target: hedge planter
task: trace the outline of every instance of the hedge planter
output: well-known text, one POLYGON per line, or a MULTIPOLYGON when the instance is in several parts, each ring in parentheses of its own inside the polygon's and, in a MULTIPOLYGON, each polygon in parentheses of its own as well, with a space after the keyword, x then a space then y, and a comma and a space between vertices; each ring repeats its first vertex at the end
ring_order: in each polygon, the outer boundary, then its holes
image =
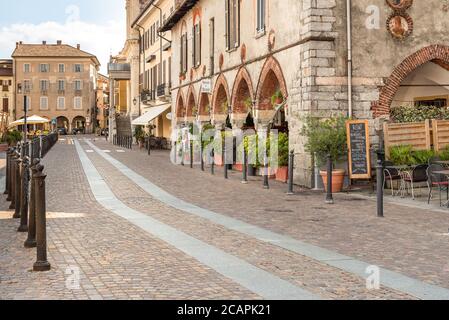
MULTIPOLYGON (((337 169, 332 172, 332 193, 338 193, 342 191, 344 182, 345 174, 345 170, 337 169)), ((326 193, 327 191, 327 171, 320 171, 320 174, 322 178, 326 193)))
POLYGON ((253 167, 255 166, 249 165, 248 168, 247 174, 248 176, 252 176, 252 177, 256 176, 257 172, 257 168, 253 167))
POLYGON ((280 167, 276 172, 276 180, 282 182, 286 183, 288 180, 288 167, 280 167))

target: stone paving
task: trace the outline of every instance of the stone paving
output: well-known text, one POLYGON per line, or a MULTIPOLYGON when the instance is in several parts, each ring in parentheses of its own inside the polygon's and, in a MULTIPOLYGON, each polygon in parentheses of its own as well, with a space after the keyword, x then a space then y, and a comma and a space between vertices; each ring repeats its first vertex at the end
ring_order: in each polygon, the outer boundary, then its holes
POLYGON ((12 213, 6 210, 5 196, 1 197, 0 208, 1 212, 0 219, 0 299, 255 299, 259 297, 196 261, 178 250, 151 236, 107 211, 97 204, 90 191, 73 145, 59 144, 45 158, 47 178, 48 201, 47 210, 51 213, 48 222, 48 258, 52 265, 52 271, 43 273, 30 272, 35 258, 35 250, 24 249, 22 245, 27 235, 16 233, 18 221, 11 219, 12 213), (80 268, 80 288, 67 289, 66 282, 72 284, 68 267, 80 268))
MULTIPOLYGON (((376 218, 376 209, 374 200, 350 194, 340 194, 335 196, 336 204, 331 206, 324 205, 324 195, 320 192, 307 191, 296 188, 296 196, 286 196, 286 185, 270 181, 271 190, 263 190, 261 178, 251 178, 248 185, 241 185, 241 173, 234 172, 230 174, 230 179, 226 182, 219 167, 214 177, 208 172, 201 172, 197 165, 193 170, 186 166, 174 166, 169 160, 169 152, 153 151, 150 157, 143 151, 135 150, 124 153, 110 152, 112 156, 160 187, 181 199, 199 206, 291 237, 371 263, 428 283, 449 288, 449 211, 435 210, 431 207, 427 210, 417 207, 386 203, 385 208, 385 219, 376 218)), ((95 144, 102 149, 108 148, 113 151, 117 149, 103 140, 96 140, 95 144)))
MULTIPOLYGON (((47 165, 48 229, 49 259, 53 268, 49 273, 35 273, 30 271, 35 258, 35 250, 23 249, 25 234, 16 233, 18 221, 10 219, 12 213, 8 211, 4 195, 0 200, 0 242, 0 299, 256 299, 260 297, 166 243, 150 235, 100 206, 91 192, 72 141, 70 137, 55 146, 44 161, 47 165), (80 289, 66 287, 71 271, 67 267, 80 268, 80 289)), ((285 196, 286 185, 271 182, 271 190, 263 190, 260 178, 252 178, 249 185, 240 184, 240 173, 231 173, 228 181, 223 180, 219 167, 215 176, 185 167, 171 165, 166 152, 154 151, 151 157, 138 150, 121 152, 101 139, 95 139, 94 144, 138 173, 181 199, 228 216, 381 266, 432 284, 449 288, 449 251, 447 230, 449 220, 444 212, 425 211, 397 205, 386 205, 386 219, 376 219, 374 202, 351 195, 337 195, 334 207, 324 206, 322 194, 299 189, 296 196, 285 196)), ((129 207, 150 216, 195 238, 246 261, 257 267, 326 299, 415 299, 411 296, 385 287, 378 290, 367 290, 365 279, 306 257, 225 228, 209 221, 174 209, 153 198, 93 151, 82 141, 84 137, 75 137, 80 140, 87 155, 116 196, 129 207)))

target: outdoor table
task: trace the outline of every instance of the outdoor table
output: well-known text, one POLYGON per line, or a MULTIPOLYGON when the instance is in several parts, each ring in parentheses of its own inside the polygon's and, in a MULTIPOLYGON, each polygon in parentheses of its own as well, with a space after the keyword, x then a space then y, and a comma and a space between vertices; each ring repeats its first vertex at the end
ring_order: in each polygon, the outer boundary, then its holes
MULTIPOLYGON (((446 177, 449 181, 449 170, 443 170, 441 171, 435 171, 432 173, 437 174, 438 174, 446 176, 446 177)), ((442 205, 448 207, 449 209, 449 200, 447 201, 442 205)))
POLYGON ((412 179, 413 171, 416 167, 416 165, 399 165, 395 166, 386 166, 386 169, 390 168, 392 169, 396 169, 398 172, 401 178, 400 186, 396 194, 396 196, 400 195, 402 199, 403 198, 404 198, 407 191, 407 184, 405 179, 408 177, 411 181, 412 179))
POLYGON ((439 164, 445 166, 449 166, 449 160, 447 161, 440 160, 438 161, 434 161, 434 163, 439 164))

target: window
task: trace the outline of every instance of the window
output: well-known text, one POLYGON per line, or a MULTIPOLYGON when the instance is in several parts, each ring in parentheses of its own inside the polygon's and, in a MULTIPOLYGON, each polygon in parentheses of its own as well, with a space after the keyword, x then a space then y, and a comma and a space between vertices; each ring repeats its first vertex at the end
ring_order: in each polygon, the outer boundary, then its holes
POLYGON ((31 67, 29 63, 25 63, 27 64, 24 64, 24 69, 23 67, 24 73, 30 73, 31 71, 31 67))
POLYGON ((40 97, 40 110, 48 110, 48 97, 40 97))
POLYGON ((196 67, 200 66, 201 62, 201 30, 200 25, 198 22, 193 28, 193 59, 194 67, 196 67))
POLYGON ((3 98, 3 111, 4 113, 8 113, 9 111, 9 99, 7 98, 3 98))
POLYGON ((231 50, 239 46, 240 37, 239 33, 240 33, 240 8, 239 0, 226 0, 225 16, 226 18, 226 49, 231 50))
POLYGON ((82 97, 75 97, 74 100, 74 109, 82 109, 82 97))
POLYGON ((58 67, 58 72, 60 73, 64 73, 65 71, 65 64, 59 64, 58 67))
POLYGON ((48 80, 40 80, 40 88, 41 92, 47 92, 48 90, 48 80))
POLYGON ((256 29, 257 33, 261 33, 265 32, 265 10, 266 12, 265 2, 267 1, 263 0, 257 0, 257 25, 256 29))
POLYGON ((48 73, 50 69, 50 65, 48 64, 40 64, 40 72, 43 73, 48 73))
POLYGON ((187 55, 188 57, 187 48, 188 42, 187 37, 187 33, 184 33, 181 37, 181 50, 180 54, 181 58, 180 60, 181 68, 181 73, 185 74, 186 72, 187 74, 187 55))
POLYGON ((25 93, 29 93, 30 92, 32 87, 31 82, 30 80, 24 80, 24 84, 23 88, 25 93))
POLYGON ((58 80, 58 90, 59 92, 63 92, 65 89, 65 81, 63 80, 58 80))
POLYGON ((65 97, 58 97, 57 100, 57 109, 65 109, 65 97))
POLYGON ((81 64, 75 64, 74 67, 74 72, 79 73, 83 72, 83 65, 81 64))
POLYGON ((83 90, 82 89, 82 81, 80 80, 75 80, 74 85, 75 88, 73 88, 77 91, 83 90))
POLYGON ((213 75, 214 71, 215 55, 215 21, 213 17, 210 21, 209 26, 209 48, 210 64, 209 68, 210 72, 210 75, 213 75))
POLYGON ((449 106, 448 105, 448 99, 449 97, 445 96, 440 96, 442 97, 430 97, 416 98, 415 101, 415 106, 418 107, 422 107, 433 106, 441 108, 449 106))

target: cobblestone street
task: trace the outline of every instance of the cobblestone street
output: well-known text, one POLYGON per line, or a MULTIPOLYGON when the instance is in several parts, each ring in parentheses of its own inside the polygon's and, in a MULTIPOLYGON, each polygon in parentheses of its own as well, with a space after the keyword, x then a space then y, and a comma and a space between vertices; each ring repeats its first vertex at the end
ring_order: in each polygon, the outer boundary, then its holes
POLYGON ((294 196, 285 195, 286 185, 270 181, 271 190, 263 190, 260 178, 251 178, 248 185, 240 184, 241 173, 231 172, 229 180, 224 180, 218 167, 215 177, 199 169, 172 165, 167 152, 153 151, 151 157, 136 148, 131 151, 115 147, 105 141, 91 136, 61 139, 44 160, 47 176, 48 250, 52 271, 37 274, 31 271, 36 252, 22 247, 27 234, 17 233, 18 221, 13 219, 4 195, 1 200, 0 215, 0 299, 289 299, 412 299, 449 298, 449 274, 448 215, 440 210, 424 211, 417 206, 386 203, 384 220, 376 217, 375 202, 365 197, 351 194, 336 194, 334 206, 324 205, 322 193, 297 189, 294 196), (380 289, 367 289, 366 266, 380 266, 380 289), (80 270, 80 288, 68 286, 74 270, 80 270))

